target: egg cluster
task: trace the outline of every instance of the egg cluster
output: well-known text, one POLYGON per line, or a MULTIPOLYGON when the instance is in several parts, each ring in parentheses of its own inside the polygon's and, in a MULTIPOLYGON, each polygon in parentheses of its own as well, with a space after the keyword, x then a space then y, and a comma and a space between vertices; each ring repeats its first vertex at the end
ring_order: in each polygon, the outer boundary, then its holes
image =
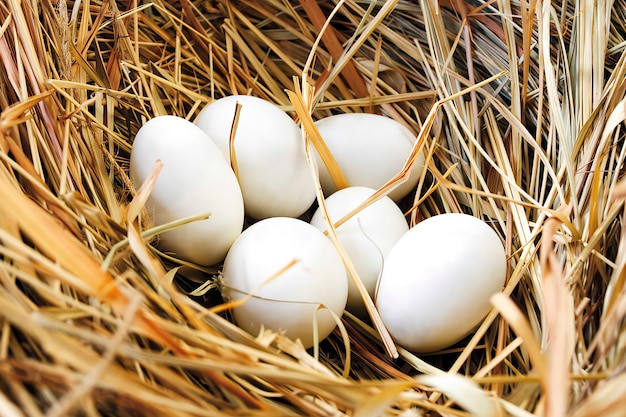
MULTIPOLYGON (((131 180, 138 187, 148 180, 158 160, 163 166, 145 205, 155 225, 164 225, 189 216, 205 214, 209 217, 161 233, 158 246, 184 260, 207 266, 223 263, 221 286, 225 298, 239 303, 232 311, 238 325, 253 335, 265 328, 279 331, 309 347, 329 335, 346 309, 361 317, 367 314, 362 297, 348 275, 341 256, 327 235, 327 222, 336 222, 355 209, 401 170, 415 143, 415 136, 404 126, 390 118, 369 114, 341 114, 318 120, 315 124, 349 186, 338 191, 318 153, 314 152, 314 170, 308 163, 301 128, 279 107, 259 98, 239 95, 226 97, 208 104, 194 123, 175 116, 161 116, 151 119, 136 133, 130 163, 131 180), (297 219, 315 203, 317 183, 315 171, 326 197, 327 220, 318 208, 309 223, 297 219), (242 232, 245 215, 256 222, 242 232)), ((489 311, 489 297, 503 287, 506 268, 504 251, 498 235, 481 220, 462 214, 437 215, 410 229, 396 202, 415 188, 425 162, 420 155, 404 183, 336 228, 338 238, 395 342, 417 352, 437 350, 457 342, 471 331, 489 311)))

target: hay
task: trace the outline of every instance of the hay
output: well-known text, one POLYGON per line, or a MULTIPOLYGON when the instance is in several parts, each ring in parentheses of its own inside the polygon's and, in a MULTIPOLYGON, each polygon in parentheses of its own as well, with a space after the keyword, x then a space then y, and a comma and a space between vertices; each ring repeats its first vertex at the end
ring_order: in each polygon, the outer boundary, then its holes
POLYGON ((624 404, 625 235, 622 229, 626 185, 623 181, 626 60, 624 54, 626 28, 623 2, 431 1, 193 1, 64 1, 8 0, 0 5, 0 310, 0 416, 120 415, 184 416, 201 415, 335 415, 366 416, 459 415, 622 416, 624 404), (412 223, 438 213, 464 211, 486 219, 505 241, 510 269, 506 287, 474 335, 444 352, 418 357, 398 347, 398 360, 391 360, 382 341, 386 333, 346 313, 342 327, 311 353, 282 336, 268 332, 253 338, 232 325, 215 295, 212 270, 188 265, 154 249, 149 243, 160 230, 146 229, 140 219, 148 188, 134 191, 128 177, 128 159, 134 134, 146 119, 165 113, 193 119, 210 99, 237 93, 251 94, 275 102, 304 122, 337 112, 377 112, 394 118, 415 131, 429 166, 413 197, 403 202, 412 223))

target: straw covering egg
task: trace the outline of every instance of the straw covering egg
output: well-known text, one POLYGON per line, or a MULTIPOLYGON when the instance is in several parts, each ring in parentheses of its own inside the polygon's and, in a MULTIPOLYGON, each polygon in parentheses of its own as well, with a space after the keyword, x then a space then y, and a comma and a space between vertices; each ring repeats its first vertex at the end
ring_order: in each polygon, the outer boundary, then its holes
POLYGON ((182 118, 168 115, 153 118, 141 127, 134 140, 130 160, 130 170, 132 181, 137 188, 145 181, 158 159, 162 162, 163 167, 147 202, 147 207, 155 225, 162 225, 194 215, 209 214, 209 219, 193 222, 165 232, 159 236, 159 246, 162 250, 172 252, 179 258, 203 265, 213 265, 223 260, 229 248, 242 231, 244 215, 242 195, 234 174, 215 145, 209 140, 204 132, 192 123, 182 118))
MULTIPOLYGON (((401 171, 412 150, 416 137, 405 126, 391 118, 376 114, 346 113, 323 118, 316 122, 316 126, 324 141, 335 159, 349 186, 362 186, 378 189, 401 171)), ((396 201, 407 195, 416 186, 422 171, 424 163, 424 156, 420 153, 410 172, 409 178, 390 193, 389 197, 396 201)), ((326 167, 316 152, 320 181, 325 195, 330 195, 337 189, 326 167)))
POLYGON ((396 342, 403 347, 414 352, 427 352, 436 351, 454 344, 470 333, 486 315, 491 308, 490 297, 501 290, 505 282, 506 260, 503 246, 497 234, 484 222, 472 216, 463 214, 441 214, 423 221, 412 228, 397 242, 388 255, 380 280, 376 298, 376 304, 383 322, 396 342))
POLYGON ((316 322, 319 340, 323 339, 337 326, 331 310, 337 318, 342 315, 347 299, 347 278, 341 258, 330 241, 318 230, 306 222, 292 218, 277 217, 259 221, 244 231, 233 245, 224 262, 222 284, 224 298, 236 301, 244 299, 249 293, 253 296, 232 310, 234 318, 239 327, 256 336, 262 327, 278 332, 283 332, 292 339, 299 339, 306 349, 315 344, 314 327, 316 322))
POLYGON ((255 219, 284 216, 297 217, 304 213, 311 205, 315 198, 315 183, 307 161, 301 131, 297 124, 282 110, 268 101, 253 96, 233 95, 212 102, 199 114, 196 123, 216 144, 227 161, 231 164, 230 149, 230 139, 237 103, 242 105, 234 139, 234 145, 237 174, 243 195, 246 214, 255 219))
MULTIPOLYGON (((360 211, 343 224, 337 228, 337 234, 370 296, 373 297, 376 286, 382 267, 384 258, 395 244, 409 229, 408 225, 401 210, 389 197, 383 197, 360 211)), ((333 193, 326 201, 326 206, 329 217, 332 222, 336 222, 356 208, 374 193, 374 189, 363 187, 348 187, 333 193)), ((353 281, 349 278, 348 283, 349 290, 347 310, 363 317, 366 313, 364 302, 353 281)), ((321 208, 314 213, 310 224, 325 232, 326 228, 321 208)))

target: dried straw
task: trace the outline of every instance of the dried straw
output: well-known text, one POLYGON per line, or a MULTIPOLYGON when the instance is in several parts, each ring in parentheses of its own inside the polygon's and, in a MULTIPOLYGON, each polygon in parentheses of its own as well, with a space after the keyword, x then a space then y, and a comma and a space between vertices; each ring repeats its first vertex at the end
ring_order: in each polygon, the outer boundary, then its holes
MULTIPOLYGON (((622 1, 429 1, 197 1, 68 1, 6 0, 0 6, 0 416, 121 415, 184 416, 203 415, 348 415, 352 416, 473 415, 620 416, 624 410, 626 243, 623 221, 626 184, 622 177, 625 152, 622 122, 626 117, 626 4, 622 1), (150 244, 162 229, 151 229, 141 214, 152 183, 135 191, 128 178, 128 159, 134 135, 143 122, 159 114, 174 114, 193 120, 205 103, 229 94, 250 94, 273 101, 299 120, 316 147, 321 146, 311 121, 338 112, 373 112, 390 116, 414 130, 428 167, 413 195, 403 202, 412 223, 441 212, 466 212, 487 220, 506 245, 509 270, 505 291, 492 299, 494 308, 471 337, 444 351, 420 357, 391 344, 384 329, 345 314, 339 329, 311 353, 283 336, 266 331, 254 338, 232 325, 215 295, 214 270, 190 265, 158 251, 150 244)), ((371 199, 382 196, 404 179, 405 169, 371 199)))

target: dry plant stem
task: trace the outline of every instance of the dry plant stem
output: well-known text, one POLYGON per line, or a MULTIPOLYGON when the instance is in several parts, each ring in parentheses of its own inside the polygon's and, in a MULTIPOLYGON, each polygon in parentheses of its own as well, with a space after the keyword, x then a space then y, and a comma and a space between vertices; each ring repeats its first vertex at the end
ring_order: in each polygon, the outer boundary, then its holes
MULTIPOLYGON (((241 306, 250 299, 257 296, 254 295, 266 285, 281 275, 286 272, 292 267, 296 265, 299 261, 296 259, 292 259, 292 260, 279 269, 279 270, 264 280, 256 287, 248 293, 245 293, 243 298, 236 301, 225 300, 226 302, 212 308, 208 310, 212 313, 218 313, 241 306)), ((222 282, 217 285, 223 286, 222 282)), ((235 291, 239 290, 234 289, 235 291)))
POLYGON ((27 114, 30 109, 53 94, 54 94, 54 90, 48 90, 48 91, 29 97, 26 99, 13 104, 10 107, 3 109, 0 115, 0 131, 8 132, 11 127, 19 125, 27 121, 32 119, 32 116, 27 114))
POLYGON ((376 328, 379 333, 387 352, 392 358, 398 358, 398 353, 396 347, 379 314, 366 288, 360 279, 356 270, 351 260, 345 251, 338 237, 335 229, 330 222, 327 211, 323 194, 319 180, 317 170, 311 151, 309 144, 309 140, 316 135, 320 141, 318 144, 324 143, 316 129, 310 114, 310 99, 312 95, 312 88, 304 83, 299 94, 294 92, 288 91, 289 96, 299 117, 303 124, 303 138, 306 144, 307 158, 311 169, 312 175, 315 178, 317 186, 316 191, 317 197, 317 201, 322 212, 325 224, 326 224, 329 238, 341 256, 350 278, 356 287, 364 302, 366 308, 376 328))
POLYGON ((28 199, 6 178, 6 174, 2 173, 0 177, 0 196, 5 201, 12 201, 15 207, 19 207, 19 214, 2 205, 3 218, 12 219, 18 225, 20 230, 32 239, 34 243, 44 254, 60 263, 64 267, 68 269, 76 278, 71 284, 88 294, 95 295, 109 302, 116 308, 122 308, 126 305, 127 299, 119 290, 110 275, 103 271, 94 274, 95 270, 100 270, 98 263, 85 248, 80 245, 78 241, 57 223, 47 217, 44 210, 28 199))
POLYGON ((400 172, 382 186, 373 194, 358 206, 334 223, 334 227, 336 228, 342 225, 357 213, 375 202, 390 192, 407 179, 410 171, 417 159, 417 157, 423 146, 429 134, 440 107, 449 101, 457 98, 484 85, 488 84, 503 75, 498 73, 495 76, 447 98, 438 101, 431 109, 425 121, 409 156, 400 172))
MULTIPOLYGON (((194 327, 210 332, 210 328, 195 316, 185 303, 181 300, 183 296, 172 288, 172 286, 164 280, 165 272, 161 264, 147 251, 138 231, 133 224, 128 224, 128 231, 129 243, 133 252, 137 257, 143 266, 149 271, 152 278, 170 294, 185 316, 194 327)), ((237 397, 246 405, 263 410, 271 408, 269 406, 260 401, 230 379, 222 372, 207 369, 204 373, 208 378, 221 386, 226 390, 237 397)), ((173 345, 174 340, 170 334, 158 327, 158 321, 152 317, 148 317, 149 323, 154 334, 161 336, 158 340, 171 341, 166 346, 174 349, 179 356, 183 357, 194 358, 196 355, 185 346, 173 345)))
MULTIPOLYGON (((344 99, 336 101, 326 101, 318 103, 315 108, 317 110, 335 109, 343 106, 348 107, 358 107, 381 106, 389 104, 406 102, 409 101, 423 99, 432 99, 436 94, 432 91, 420 91, 416 92, 399 93, 389 96, 371 96, 367 98, 356 99, 344 99)), ((294 111, 293 106, 288 105, 280 107, 286 111, 294 111)))
POLYGON ((374 60, 373 65, 373 69, 371 79, 372 79, 371 84, 369 91, 369 104, 367 108, 368 112, 373 113, 373 99, 376 94, 376 87, 378 79, 378 75, 380 68, 380 60, 382 45, 382 38, 378 37, 376 45, 374 60))
MULTIPOLYGON (((321 86, 316 91, 312 101, 315 106, 329 86, 343 69, 350 61, 359 49, 374 31, 383 19, 392 11, 398 0, 386 0, 374 18, 368 23, 359 36, 350 47, 347 51, 344 51, 340 58, 335 63, 330 73, 321 86)), ((365 96, 367 96, 367 89, 365 96)))
MULTIPOLYGON (((317 1, 309 0, 300 0, 299 2, 316 30, 321 35, 322 41, 335 62, 339 61, 344 51, 342 46, 332 26, 327 25, 327 19, 317 1)), ((349 60, 345 65, 341 73, 353 91, 355 98, 363 98, 368 96, 368 90, 353 61, 349 60)))
POLYGON ((140 216, 141 211, 144 209, 151 192, 154 187, 163 168, 163 164, 161 160, 157 160, 143 183, 137 191, 132 201, 127 206, 125 210, 124 217, 125 221, 131 223, 140 216))
MULTIPOLYGON (((128 303, 128 297, 118 289, 118 285, 109 274, 101 269, 95 260, 77 241, 56 223, 48 219, 42 209, 24 197, 4 176, 0 174, 0 181, 5 184, 0 184, 0 198, 9 198, 15 205, 20 204, 19 216, 15 216, 15 212, 0 209, 3 216, 8 219, 13 218, 25 234, 31 238, 37 247, 73 274, 73 279, 69 283, 87 294, 95 296, 108 303, 116 310, 124 310, 128 303)), ((174 342, 169 335, 156 327, 151 319, 141 311, 137 315, 134 324, 155 340, 171 348, 179 354, 186 355, 185 351, 174 342)), ((213 373, 212 377, 236 393, 249 404, 261 408, 266 407, 249 396, 222 376, 213 373)))
POLYGON ((399 383, 390 384, 382 389, 379 393, 374 396, 368 398, 362 403, 359 406, 355 411, 353 417, 373 417, 378 416, 385 412, 388 408, 390 406, 397 401, 398 397, 414 385, 414 383, 399 382, 399 383))
MULTIPOLYGON (((206 220, 210 218, 210 213, 207 213, 188 217, 146 230, 144 230, 141 234, 142 239, 147 240, 164 232, 196 221, 206 220)), ((129 244, 128 238, 118 241, 111 249, 103 261, 101 267, 105 271, 109 269, 113 260, 113 258, 118 251, 129 244)))
POLYGON ((237 128, 239 122, 241 111, 242 106, 238 101, 236 104, 235 111, 231 128, 229 136, 229 154, 230 158, 231 166, 236 177, 239 178, 238 166, 237 161, 235 147, 235 140, 237 128))
POLYGON ((534 335, 531 328, 523 314, 510 298, 502 293, 497 293, 491 299, 492 303, 497 310, 507 321, 513 329, 523 341, 527 349, 532 362, 542 384, 545 390, 549 389, 546 385, 548 382, 548 370, 546 361, 544 357, 540 346, 535 339, 534 335))
POLYGON ((109 349, 103 357, 89 373, 85 375, 82 381, 69 392, 46 413, 46 417, 59 417, 65 415, 72 409, 75 403, 79 401, 81 397, 85 396, 95 386, 105 370, 114 359, 117 349, 127 335, 131 324, 143 300, 136 294, 129 303, 128 308, 124 315, 125 317, 124 322, 117 330, 111 341, 109 349))
POLYGON ((574 350, 573 342, 574 320, 573 303, 568 290, 565 285, 563 273, 559 260, 553 248, 552 241, 560 225, 554 217, 546 221, 542 235, 542 243, 540 253, 540 260, 541 264, 547 326, 546 330, 549 335, 549 343, 547 351, 548 380, 543 384, 546 390, 547 402, 546 416, 553 417, 566 415, 569 402, 569 391, 570 387, 569 372, 569 366, 574 350))
POLYGON ((0 140, 0 407, 7 416, 40 416, 70 404, 73 412, 86 415, 220 416, 315 415, 402 416, 416 412, 444 415, 488 415, 480 406, 486 396, 505 415, 622 416, 624 407, 624 383, 626 255, 623 166, 626 160, 624 98, 626 94, 625 1, 480 1, 366 2, 349 0, 319 2, 321 24, 314 24, 298 1, 207 1, 51 2, 9 0, 0 4, 0 140), (312 116, 303 125, 335 112, 376 110, 421 133, 429 161, 411 209, 412 223, 443 212, 463 211, 488 220, 506 242, 509 274, 501 303, 483 321, 474 335, 455 347, 422 359, 398 347, 399 361, 388 359, 377 330, 353 319, 345 319, 347 334, 337 330, 312 355, 282 336, 268 331, 253 338, 217 314, 180 292, 180 272, 189 268, 216 273, 193 265, 166 269, 181 262, 148 246, 146 236, 159 231, 137 220, 149 192, 133 189, 127 171, 133 135, 145 120, 165 112, 193 120, 205 103, 231 93, 247 93, 270 100, 294 114, 286 91, 295 75, 302 78, 300 113, 312 116), (448 382, 445 373, 458 373, 482 386, 469 403, 462 398, 473 389, 448 382), (357 97, 345 74, 354 65, 368 89, 357 97), (125 315, 136 296, 141 299, 134 321, 125 315), (341 45, 332 56, 325 32, 335 36, 341 45), (473 90, 474 85, 503 72, 509 74, 473 90), (414 379, 417 372, 441 377, 433 381, 414 379), (80 401, 65 401, 84 388, 80 401), (111 337, 123 339, 113 347, 111 337))
POLYGON ((3 416, 8 417, 24 417, 25 415, 21 411, 14 403, 9 400, 4 393, 0 392, 0 407, 2 407, 3 412, 3 416))
POLYGON ((317 151, 328 170, 332 180, 339 189, 345 188, 349 185, 336 161, 334 157, 325 143, 303 101, 301 96, 288 89, 286 92, 303 127, 307 135, 307 140, 310 140, 317 151))

